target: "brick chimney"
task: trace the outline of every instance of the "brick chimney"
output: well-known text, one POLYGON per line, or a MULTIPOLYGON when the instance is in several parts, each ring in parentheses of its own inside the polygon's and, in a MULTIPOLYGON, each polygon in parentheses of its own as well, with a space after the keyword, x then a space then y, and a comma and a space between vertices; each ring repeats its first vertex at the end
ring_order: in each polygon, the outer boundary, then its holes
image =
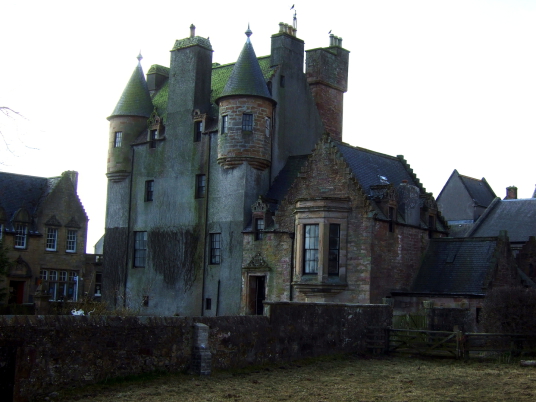
POLYGON ((506 198, 505 196, 504 200, 514 199, 517 199, 517 187, 513 186, 510 186, 506 188, 506 198))
POLYGON ((348 73, 349 51, 342 48, 342 39, 331 34, 329 38, 329 47, 325 48, 319 48, 306 51, 306 76, 315 102, 326 130, 334 140, 342 141, 343 105, 343 95, 347 91, 348 73))

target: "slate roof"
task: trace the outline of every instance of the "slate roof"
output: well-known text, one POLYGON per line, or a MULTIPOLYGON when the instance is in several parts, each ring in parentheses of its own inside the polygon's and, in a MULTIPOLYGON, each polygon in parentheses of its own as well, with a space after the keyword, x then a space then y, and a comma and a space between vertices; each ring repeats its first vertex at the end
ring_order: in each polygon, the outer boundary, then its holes
POLYGON ((297 156, 289 156, 285 165, 274 180, 266 196, 268 198, 280 201, 284 198, 294 181, 298 176, 301 169, 305 164, 309 156, 310 155, 301 155, 297 156))
POLYGON ((440 239, 432 239, 417 276, 410 290, 412 293, 431 294, 445 294, 484 295, 496 265, 496 260, 494 255, 497 243, 497 238, 442 238, 440 239))
POLYGON ((16 212, 21 208, 26 208, 31 215, 35 213, 41 202, 50 192, 62 177, 47 178, 10 173, 0 172, 0 205, 5 211, 7 220, 11 220, 16 212))
POLYGON ((248 38, 241 52, 237 61, 234 66, 231 74, 220 96, 221 97, 235 95, 242 95, 257 96, 265 98, 272 99, 265 81, 261 68, 259 64, 249 37, 252 33, 249 29, 245 32, 248 38))
POLYGON ((408 184, 416 186, 424 193, 425 191, 420 182, 414 174, 410 172, 409 167, 402 157, 395 157, 383 154, 366 149, 352 146, 341 142, 333 141, 350 167, 353 173, 363 188, 370 193, 370 187, 375 185, 390 184, 397 186, 402 183, 403 180, 407 180, 408 184), (387 178, 387 183, 383 182, 381 177, 387 178))
POLYGON ((140 63, 138 63, 131 76, 112 114, 108 118, 116 116, 139 116, 148 118, 151 114, 154 108, 142 68, 140 63))
POLYGON ((507 230, 510 242, 524 242, 528 241, 529 236, 536 236, 536 198, 502 200, 497 197, 477 221, 471 231, 467 233, 466 237, 498 236, 501 230, 507 230))
POLYGON ((488 207, 496 196, 494 192, 484 178, 480 180, 467 176, 459 175, 460 179, 467 190, 471 198, 480 206, 484 207, 488 207))

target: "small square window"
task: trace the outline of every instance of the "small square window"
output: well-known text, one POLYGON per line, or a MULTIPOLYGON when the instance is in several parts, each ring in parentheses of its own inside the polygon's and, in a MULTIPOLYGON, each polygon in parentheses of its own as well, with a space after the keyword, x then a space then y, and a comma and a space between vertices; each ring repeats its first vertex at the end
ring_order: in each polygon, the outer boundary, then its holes
POLYGON ((196 198, 204 198, 206 195, 206 176, 202 174, 200 175, 196 175, 196 198))
POLYGON ((48 251, 56 251, 57 249, 57 238, 58 232, 56 228, 47 228, 47 232, 46 249, 48 251))
POLYGON ((253 114, 245 113, 243 114, 242 123, 242 131, 246 131, 249 132, 253 131, 253 114))
POLYGON ((210 264, 220 264, 221 262, 221 233, 214 233, 210 234, 210 264))
POLYGON ((228 132, 228 117, 227 115, 223 115, 222 117, 221 115, 221 133, 223 134, 228 132))
POLYGON ((203 122, 201 121, 195 121, 194 124, 194 142, 198 142, 201 141, 203 128, 203 122))
POLYGON ((114 148, 118 148, 122 147, 122 141, 123 133, 119 131, 120 132, 115 132, 114 143, 114 148))
POLYGON ((147 180, 145 183, 145 201, 148 202, 153 201, 154 187, 154 180, 147 180))
POLYGON ((75 230, 69 230, 67 231, 67 235, 66 252, 72 253, 76 252, 77 246, 77 231, 75 230))

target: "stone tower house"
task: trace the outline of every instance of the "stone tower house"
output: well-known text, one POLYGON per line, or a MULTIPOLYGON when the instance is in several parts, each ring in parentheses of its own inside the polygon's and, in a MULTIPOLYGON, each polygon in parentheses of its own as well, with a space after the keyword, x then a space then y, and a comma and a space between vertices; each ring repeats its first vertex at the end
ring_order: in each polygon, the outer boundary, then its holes
POLYGON ((330 47, 309 51, 304 74, 304 42, 296 36, 296 29, 280 23, 279 32, 271 36, 271 55, 257 58, 250 39, 252 32, 248 29, 246 42, 236 63, 221 65, 212 62, 212 47, 209 40, 196 35, 194 26, 190 26, 190 36, 175 42, 171 52, 170 68, 153 64, 145 79, 140 63, 135 69, 114 111, 110 116, 109 149, 107 168, 108 188, 106 227, 104 246, 105 298, 116 307, 127 306, 147 315, 233 315, 241 312, 243 233, 248 226, 265 224, 260 218, 252 222, 251 207, 261 195, 266 194, 289 159, 310 153, 326 131, 339 141, 342 136, 342 96, 346 90, 349 52, 341 47, 341 39, 331 38, 330 47))

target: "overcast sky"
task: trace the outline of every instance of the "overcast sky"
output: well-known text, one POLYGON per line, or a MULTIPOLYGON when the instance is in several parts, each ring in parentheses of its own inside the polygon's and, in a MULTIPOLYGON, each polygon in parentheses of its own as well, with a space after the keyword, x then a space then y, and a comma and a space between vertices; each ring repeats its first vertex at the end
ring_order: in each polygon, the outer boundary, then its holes
POLYGON ((517 185, 520 199, 531 197, 535 187, 534 151, 536 98, 536 0, 363 1, 212 1, 118 1, 40 1, 4 0, 2 7, 0 70, 0 106, 9 106, 27 118, 10 120, 0 114, 0 129, 10 143, 11 153, 7 151, 0 140, 0 170, 39 176, 56 176, 67 170, 79 171, 79 195, 90 218, 88 252, 103 233, 106 192, 106 165, 109 117, 137 63, 136 57, 141 49, 144 72, 153 64, 169 65, 169 52, 175 40, 188 37, 190 24, 196 24, 196 35, 210 38, 214 50, 213 61, 221 64, 235 62, 246 39, 244 33, 249 22, 253 32, 252 43, 258 56, 270 54, 270 35, 278 32, 278 22, 292 23, 291 5, 295 4, 298 20, 298 37, 304 40, 306 49, 328 46, 330 32, 343 38, 343 46, 350 51, 349 87, 345 98, 343 140, 351 144, 391 155, 403 154, 425 187, 437 196, 454 168, 462 174, 478 178, 485 177, 498 196, 504 197, 506 186, 517 185))

